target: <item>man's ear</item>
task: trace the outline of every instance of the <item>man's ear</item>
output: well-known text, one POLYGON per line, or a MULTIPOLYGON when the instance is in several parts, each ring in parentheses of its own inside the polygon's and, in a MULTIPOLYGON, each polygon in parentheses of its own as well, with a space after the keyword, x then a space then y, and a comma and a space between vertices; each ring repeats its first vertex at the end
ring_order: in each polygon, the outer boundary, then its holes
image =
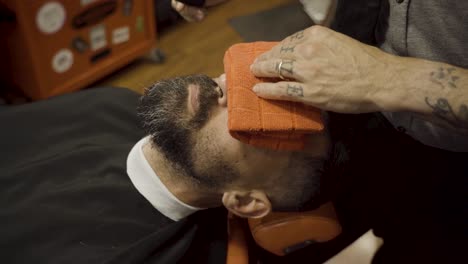
POLYGON ((265 193, 262 191, 254 190, 249 191, 228 191, 223 194, 222 202, 227 209, 234 214, 241 217, 248 218, 260 218, 265 216, 271 212, 271 204, 265 193))

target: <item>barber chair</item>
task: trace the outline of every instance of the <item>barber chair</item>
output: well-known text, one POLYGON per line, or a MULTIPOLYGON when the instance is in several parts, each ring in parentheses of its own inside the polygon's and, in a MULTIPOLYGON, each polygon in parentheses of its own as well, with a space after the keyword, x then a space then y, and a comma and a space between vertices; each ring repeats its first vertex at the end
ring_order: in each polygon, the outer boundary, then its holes
POLYGON ((155 24, 153 0, 78 0, 74 1, 64 0, 51 1, 47 0, 0 0, 0 33, 2 37, 0 44, 0 80, 4 87, 11 87, 23 93, 34 100, 46 98, 83 88, 106 75, 127 64, 138 57, 150 53, 157 62, 158 51, 155 47, 155 24))
POLYGON ((278 256, 284 256, 313 244, 325 242, 332 240, 341 233, 341 226, 338 221, 333 205, 329 202, 314 210, 305 212, 282 213, 284 212, 272 213, 261 219, 251 219, 245 220, 232 215, 228 215, 228 237, 227 264, 247 264, 252 259, 249 255, 249 238, 253 238, 255 244, 265 250, 278 256))

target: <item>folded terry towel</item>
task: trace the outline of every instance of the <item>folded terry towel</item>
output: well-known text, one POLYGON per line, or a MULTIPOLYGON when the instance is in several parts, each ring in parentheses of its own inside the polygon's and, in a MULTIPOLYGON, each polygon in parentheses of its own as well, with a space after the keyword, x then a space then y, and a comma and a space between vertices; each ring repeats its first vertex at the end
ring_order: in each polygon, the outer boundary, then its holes
POLYGON ((321 113, 319 109, 296 102, 269 100, 263 99, 257 96, 252 90, 253 86, 258 83, 262 82, 262 79, 254 76, 250 70, 250 66, 258 55, 269 50, 278 43, 274 42, 256 42, 252 43, 242 43, 231 46, 226 52, 224 58, 224 63, 228 100, 228 126, 231 136, 245 143, 255 146, 278 150, 300 150, 304 148, 308 134, 323 130, 323 123, 321 117, 321 113))

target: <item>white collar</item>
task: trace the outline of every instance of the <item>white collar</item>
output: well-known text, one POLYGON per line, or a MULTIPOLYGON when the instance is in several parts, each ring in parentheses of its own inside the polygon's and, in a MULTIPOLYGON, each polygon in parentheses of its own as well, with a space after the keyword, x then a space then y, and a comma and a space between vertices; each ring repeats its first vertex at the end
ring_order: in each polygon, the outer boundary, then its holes
POLYGON ((149 164, 143 152, 142 148, 149 140, 149 136, 143 138, 137 142, 130 152, 127 159, 127 173, 133 184, 139 192, 143 196, 161 213, 172 220, 177 221, 195 212, 204 208, 193 207, 184 203, 181 201, 171 193, 159 178, 149 164))

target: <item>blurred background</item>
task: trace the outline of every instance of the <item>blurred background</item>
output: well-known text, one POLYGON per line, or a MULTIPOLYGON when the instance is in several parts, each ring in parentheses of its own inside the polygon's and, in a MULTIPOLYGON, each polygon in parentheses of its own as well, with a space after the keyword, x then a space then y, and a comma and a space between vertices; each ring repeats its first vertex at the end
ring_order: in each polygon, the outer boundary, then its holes
POLYGON ((0 104, 16 104, 38 100, 91 87, 113 86, 126 88, 139 92, 152 83, 160 79, 189 74, 200 73, 214 77, 223 73, 223 56, 226 49, 234 43, 259 40, 271 41, 278 40, 313 24, 312 20, 300 0, 228 0, 218 5, 207 8, 205 17, 201 22, 190 23, 184 20, 171 6, 170 0, 102 0, 58 1, 38 0, 33 2, 25 0, 0 0, 0 30, 2 38, 0 49, 0 104))

